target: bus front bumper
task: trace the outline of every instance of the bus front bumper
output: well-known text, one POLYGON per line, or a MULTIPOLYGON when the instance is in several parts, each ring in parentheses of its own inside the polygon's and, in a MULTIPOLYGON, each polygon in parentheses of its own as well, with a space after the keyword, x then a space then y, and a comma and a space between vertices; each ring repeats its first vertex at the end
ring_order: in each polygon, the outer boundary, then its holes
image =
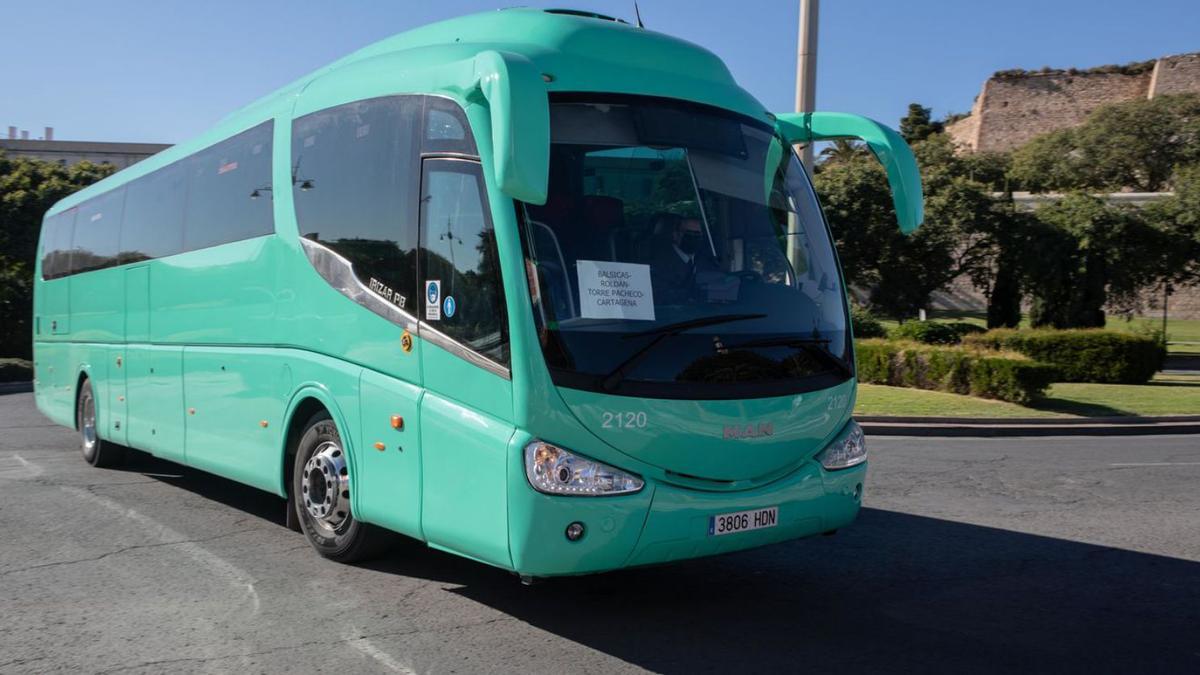
POLYGON ((528 484, 512 486, 510 509, 510 548, 514 570, 525 576, 550 576, 592 573, 631 566, 656 564, 741 550, 832 531, 851 523, 859 512, 867 464, 831 472, 811 460, 789 476, 754 490, 731 492, 706 492, 649 480, 638 494, 618 497, 563 497, 537 493, 528 484), (711 516, 778 506, 778 524, 772 527, 718 536, 708 534, 711 516), (584 525, 584 535, 576 541, 567 540, 566 530, 573 522, 584 525))

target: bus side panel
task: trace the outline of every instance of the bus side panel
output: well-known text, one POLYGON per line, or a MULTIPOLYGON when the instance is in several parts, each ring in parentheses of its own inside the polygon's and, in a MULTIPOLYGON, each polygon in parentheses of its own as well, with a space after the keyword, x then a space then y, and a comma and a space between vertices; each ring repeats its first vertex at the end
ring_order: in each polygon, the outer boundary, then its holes
POLYGON ((361 379, 359 406, 362 439, 354 483, 354 510, 357 518, 419 539, 424 538, 421 526, 421 438, 418 411, 422 392, 420 388, 407 382, 364 369, 361 379), (398 429, 392 422, 393 415, 400 417, 398 429), (382 450, 375 443, 383 443, 382 450))
POLYGON ((72 366, 71 353, 71 344, 63 341, 41 341, 34 344, 34 355, 37 371, 36 401, 40 411, 55 423, 66 426, 74 426, 74 393, 77 370, 72 366))
POLYGON ((125 371, 128 393, 128 442, 130 446, 150 452, 156 456, 181 463, 185 461, 184 448, 184 431, 185 419, 183 389, 183 348, 172 346, 153 346, 142 344, 127 347, 125 371))
POLYGON ((277 387, 287 356, 272 349, 188 346, 183 349, 183 388, 186 411, 184 427, 187 464, 270 492, 279 492, 279 449, 283 427, 283 413, 286 402, 277 387))
MULTIPOLYGON (((427 390, 421 402, 422 490, 422 522, 426 539, 430 544, 508 569, 512 568, 507 529, 506 448, 514 430, 513 425, 427 390)), ((465 379, 456 384, 470 390, 472 383, 465 379)), ((439 351, 436 347, 425 346, 428 352, 439 351)))
POLYGON ((283 246, 274 235, 232 242, 209 248, 196 250, 155 261, 150 285, 151 341, 157 343, 212 344, 275 344, 274 319, 276 269, 283 246))
POLYGON ((150 278, 150 268, 147 264, 125 268, 125 341, 130 344, 148 342, 150 337, 149 290, 150 278))
POLYGON ((98 347, 95 351, 104 353, 105 366, 97 369, 105 372, 107 425, 103 438, 125 446, 128 442, 127 437, 127 398, 125 344, 108 344, 102 348, 98 347))
POLYGON ((70 276, 52 280, 40 282, 42 299, 41 332, 43 336, 60 335, 65 335, 69 333, 70 316, 70 286, 72 281, 70 276))
POLYGON ((71 335, 71 340, 101 343, 120 342, 124 340, 125 320, 125 269, 109 268, 82 273, 70 278, 69 300, 71 335))
POLYGON ((74 398, 75 372, 69 357, 70 345, 57 336, 65 336, 69 330, 70 277, 51 280, 35 279, 35 305, 37 313, 34 320, 36 333, 33 353, 35 368, 35 400, 40 411, 54 422, 67 426, 74 426, 74 398))

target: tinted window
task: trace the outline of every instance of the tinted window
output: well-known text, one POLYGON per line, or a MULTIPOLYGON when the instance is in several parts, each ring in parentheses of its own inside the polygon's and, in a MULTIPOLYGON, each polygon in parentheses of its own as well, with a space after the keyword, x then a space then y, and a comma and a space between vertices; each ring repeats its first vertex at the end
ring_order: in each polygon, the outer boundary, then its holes
POLYGON ((802 166, 790 147, 764 123, 707 107, 655 99, 624 97, 596 103, 568 102, 552 104, 549 197, 544 205, 527 205, 524 240, 534 319, 551 377, 562 386, 626 396, 726 399, 775 396, 827 388, 850 377, 851 369, 844 289, 824 219, 802 166))
POLYGON ((370 99, 317 112, 296 120, 293 126, 293 194, 300 234, 335 251, 350 262, 360 283, 378 296, 412 313, 415 293, 416 201, 418 154, 417 142, 422 99, 414 96, 370 99))
POLYGON ((170 165, 134 181, 128 185, 121 237, 120 263, 127 263, 168 256, 182 251, 183 239, 183 216, 186 191, 187 161, 170 165))
POLYGON ((476 155, 477 149, 467 121, 462 109, 451 100, 429 96, 426 100, 426 116, 423 149, 427 152, 449 152, 476 155))
POLYGON ((495 238, 484 197, 484 187, 479 164, 472 161, 426 159, 421 204, 422 276, 426 283, 422 288, 422 319, 428 320, 439 331, 497 362, 505 365, 509 363, 507 324, 495 238), (436 292, 430 292, 429 283, 436 283, 436 292))
POLYGON ((123 207, 125 195, 125 188, 119 188, 83 203, 79 206, 76 219, 70 268, 72 274, 110 267, 116 265, 123 207))
POLYGON ((54 279, 69 275, 71 244, 76 208, 45 219, 43 227, 43 236, 42 273, 43 279, 54 279))
POLYGON ((184 250, 192 250, 273 233, 271 165, 272 145, 272 122, 267 122, 199 152, 188 160, 188 195, 185 218, 184 250))

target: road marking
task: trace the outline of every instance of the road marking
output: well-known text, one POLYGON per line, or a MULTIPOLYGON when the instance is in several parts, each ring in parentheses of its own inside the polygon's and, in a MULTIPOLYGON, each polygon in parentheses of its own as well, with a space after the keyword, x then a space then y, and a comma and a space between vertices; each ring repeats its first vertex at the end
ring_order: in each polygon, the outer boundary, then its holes
POLYGON ((1109 467, 1145 467, 1168 466, 1200 466, 1200 462, 1149 462, 1147 463, 1110 463, 1109 467))
POLYGON ((236 586, 246 588, 245 594, 252 602, 252 614, 259 614, 261 602, 252 579, 246 572, 202 546, 188 539, 185 535, 131 508, 126 507, 114 501, 77 487, 59 485, 60 489, 134 521, 153 532, 154 536, 173 548, 181 551, 236 586))
POLYGON ((379 648, 366 637, 354 638, 350 637, 346 641, 350 646, 379 663, 392 672, 404 675, 416 675, 415 671, 402 663, 390 654, 379 648))
POLYGON ((36 478, 40 476, 44 473, 44 469, 39 465, 24 458, 18 453, 13 453, 10 457, 18 463, 21 464, 21 468, 12 470, 4 469, 0 469, 0 477, 24 479, 36 478))

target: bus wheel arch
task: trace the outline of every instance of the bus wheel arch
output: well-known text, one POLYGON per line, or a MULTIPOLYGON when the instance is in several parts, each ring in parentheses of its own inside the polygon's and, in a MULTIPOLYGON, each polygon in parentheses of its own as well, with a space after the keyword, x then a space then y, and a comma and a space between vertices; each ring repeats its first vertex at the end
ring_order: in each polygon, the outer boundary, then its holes
POLYGON ((350 492, 353 488, 353 451, 338 409, 319 395, 297 395, 289 414, 283 459, 287 505, 287 523, 289 527, 303 532, 311 545, 322 556, 341 562, 353 562, 376 556, 388 548, 392 540, 391 534, 375 526, 355 520, 350 503, 350 492), (323 507, 316 496, 310 508, 301 491, 324 496, 327 504, 331 495, 340 517, 338 526, 332 527, 319 520, 328 514, 318 512, 323 507), (340 468, 341 479, 337 478, 337 467, 327 471, 335 462, 340 468), (328 479, 339 486, 335 488, 327 488, 328 479), (330 489, 335 489, 339 495, 325 494, 330 489), (347 500, 343 506, 337 503, 343 498, 347 500))
POLYGON ((324 400, 316 396, 311 392, 301 392, 295 397, 289 411, 282 453, 282 470, 281 474, 282 488, 287 499, 286 526, 296 532, 303 532, 295 509, 294 496, 291 489, 294 472, 294 459, 300 439, 310 421, 315 415, 324 412, 334 418, 334 414, 324 400))
POLYGON ((81 368, 77 376, 74 389, 73 410, 77 411, 74 417, 74 427, 78 432, 80 424, 79 417, 77 413, 79 408, 79 400, 84 388, 84 384, 91 378, 86 368, 81 368))
POLYGON ((103 439, 99 434, 100 427, 96 392, 91 379, 86 371, 81 371, 77 379, 75 395, 74 417, 75 427, 80 436, 81 450, 84 460, 94 467, 107 468, 118 466, 125 461, 127 451, 124 447, 103 439))

